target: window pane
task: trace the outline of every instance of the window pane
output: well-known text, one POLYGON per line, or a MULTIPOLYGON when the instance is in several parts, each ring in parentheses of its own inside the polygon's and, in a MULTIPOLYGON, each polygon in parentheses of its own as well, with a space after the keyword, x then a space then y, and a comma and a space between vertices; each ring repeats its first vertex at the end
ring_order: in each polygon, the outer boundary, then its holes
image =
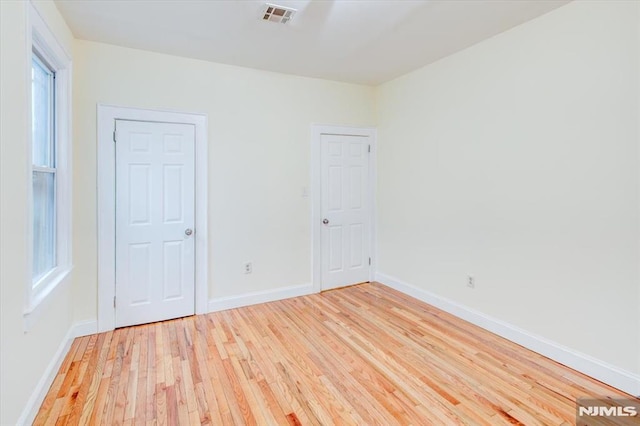
POLYGON ((32 155, 33 165, 49 167, 55 167, 54 142, 53 109, 53 104, 54 75, 34 54, 32 62, 32 155))
POLYGON ((55 242, 55 174, 48 172, 39 172, 33 171, 33 282, 35 283, 56 265, 55 242))

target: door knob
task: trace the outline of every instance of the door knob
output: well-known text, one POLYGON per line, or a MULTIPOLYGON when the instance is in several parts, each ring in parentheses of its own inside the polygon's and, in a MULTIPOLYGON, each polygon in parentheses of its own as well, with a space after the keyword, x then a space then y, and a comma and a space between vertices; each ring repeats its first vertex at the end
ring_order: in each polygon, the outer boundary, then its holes
POLYGON ((185 231, 185 235, 189 236, 192 235, 193 231, 192 229, 188 228, 185 231))
POLYGON ((322 223, 326 225, 327 224, 329 223, 329 220, 325 218, 326 219, 323 219, 322 223))

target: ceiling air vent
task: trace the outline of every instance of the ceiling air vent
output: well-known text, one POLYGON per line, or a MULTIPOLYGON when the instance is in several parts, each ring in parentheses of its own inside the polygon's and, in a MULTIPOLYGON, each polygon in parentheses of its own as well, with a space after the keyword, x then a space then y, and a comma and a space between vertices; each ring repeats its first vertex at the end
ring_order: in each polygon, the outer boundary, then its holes
POLYGON ((271 4, 266 4, 264 10, 263 16, 262 20, 273 22, 285 24, 291 20, 296 11, 297 10, 285 7, 271 4))

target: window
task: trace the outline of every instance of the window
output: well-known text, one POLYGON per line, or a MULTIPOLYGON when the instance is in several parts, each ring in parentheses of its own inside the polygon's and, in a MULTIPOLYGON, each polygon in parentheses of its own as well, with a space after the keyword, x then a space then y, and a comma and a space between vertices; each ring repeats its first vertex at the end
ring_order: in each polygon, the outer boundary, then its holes
POLYGON ((29 174, 31 193, 29 210, 30 230, 30 273, 27 288, 27 305, 25 311, 26 329, 34 316, 36 309, 68 274, 71 268, 71 204, 70 167, 70 99, 71 62, 69 56, 40 16, 34 6, 30 3, 29 23, 28 30, 30 66, 28 70, 30 79, 29 114, 29 156, 31 163, 29 174))
POLYGON ((42 60, 35 51, 32 58, 31 132, 32 136, 32 223, 33 227, 32 256, 32 277, 34 286, 40 283, 43 277, 53 270, 57 264, 56 255, 56 154, 55 115, 55 73, 42 60))

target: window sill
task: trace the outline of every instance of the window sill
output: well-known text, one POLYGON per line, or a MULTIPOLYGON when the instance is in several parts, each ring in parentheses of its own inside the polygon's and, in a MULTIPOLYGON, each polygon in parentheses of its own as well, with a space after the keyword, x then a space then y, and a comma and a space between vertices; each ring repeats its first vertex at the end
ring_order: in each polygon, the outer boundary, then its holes
POLYGON ((73 269, 71 265, 66 267, 57 267, 44 277, 40 281, 36 288, 31 292, 30 299, 26 308, 23 313, 24 331, 26 333, 30 330, 39 319, 44 308, 49 305, 49 301, 52 299, 52 295, 68 277, 73 269))

